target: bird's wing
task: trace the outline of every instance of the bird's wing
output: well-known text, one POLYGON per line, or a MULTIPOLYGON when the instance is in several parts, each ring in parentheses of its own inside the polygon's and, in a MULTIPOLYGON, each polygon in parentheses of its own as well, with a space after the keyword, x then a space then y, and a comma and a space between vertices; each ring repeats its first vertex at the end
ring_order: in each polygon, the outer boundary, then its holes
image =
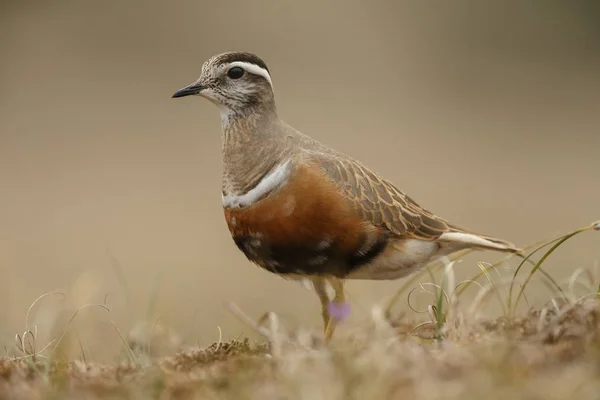
POLYGON ((312 153, 311 158, 315 160, 330 179, 334 182, 341 192, 353 205, 356 211, 367 221, 376 226, 384 227, 397 236, 411 237, 426 240, 435 240, 445 233, 456 229, 442 219, 422 207, 393 185, 354 160, 343 157, 338 157, 328 154, 312 153))

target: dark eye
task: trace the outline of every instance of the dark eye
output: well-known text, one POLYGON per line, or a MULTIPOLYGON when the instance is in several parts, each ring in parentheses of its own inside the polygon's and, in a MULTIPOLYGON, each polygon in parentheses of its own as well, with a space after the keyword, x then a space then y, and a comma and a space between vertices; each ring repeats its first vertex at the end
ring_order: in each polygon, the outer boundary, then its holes
POLYGON ((244 74, 244 69, 243 69, 239 67, 234 67, 230 69, 229 69, 227 73, 228 77, 232 79, 237 79, 241 78, 244 74))

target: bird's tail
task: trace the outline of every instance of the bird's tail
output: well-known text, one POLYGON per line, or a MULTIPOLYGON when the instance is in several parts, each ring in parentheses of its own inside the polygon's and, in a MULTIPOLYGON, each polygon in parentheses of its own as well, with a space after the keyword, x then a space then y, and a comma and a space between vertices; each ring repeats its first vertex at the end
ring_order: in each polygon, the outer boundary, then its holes
POLYGON ((462 248, 473 248, 486 249, 505 252, 519 253, 521 250, 511 243, 503 240, 471 232, 455 227, 451 227, 451 230, 441 235, 438 240, 448 242, 453 244, 453 247, 462 248))

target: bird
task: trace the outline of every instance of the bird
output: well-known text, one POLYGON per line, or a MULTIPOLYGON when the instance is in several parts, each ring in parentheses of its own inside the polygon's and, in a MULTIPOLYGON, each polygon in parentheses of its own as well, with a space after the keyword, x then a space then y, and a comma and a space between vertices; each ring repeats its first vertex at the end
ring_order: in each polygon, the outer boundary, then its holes
POLYGON ((404 277, 443 257, 467 250, 489 250, 514 253, 521 251, 511 243, 458 227, 424 208, 393 184, 356 159, 333 149, 288 125, 278 115, 271 72, 264 61, 255 54, 247 52, 227 52, 210 57, 202 66, 199 78, 191 84, 176 91, 171 98, 199 96, 215 104, 220 109, 222 145, 222 203, 225 220, 234 242, 250 261, 266 270, 288 279, 309 280, 320 301, 325 340, 330 340, 338 323, 350 313, 344 290, 344 283, 350 279, 377 280, 392 280, 404 277), (328 287, 333 288, 333 297, 328 292, 328 287))

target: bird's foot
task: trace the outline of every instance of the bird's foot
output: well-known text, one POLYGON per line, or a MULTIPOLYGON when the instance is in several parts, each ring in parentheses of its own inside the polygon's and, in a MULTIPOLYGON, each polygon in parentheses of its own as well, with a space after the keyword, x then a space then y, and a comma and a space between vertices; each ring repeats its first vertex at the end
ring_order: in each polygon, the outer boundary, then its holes
POLYGON ((328 312, 331 318, 337 321, 342 321, 346 319, 349 315, 351 310, 350 308, 350 304, 346 302, 339 303, 337 302, 329 302, 327 306, 328 312))

